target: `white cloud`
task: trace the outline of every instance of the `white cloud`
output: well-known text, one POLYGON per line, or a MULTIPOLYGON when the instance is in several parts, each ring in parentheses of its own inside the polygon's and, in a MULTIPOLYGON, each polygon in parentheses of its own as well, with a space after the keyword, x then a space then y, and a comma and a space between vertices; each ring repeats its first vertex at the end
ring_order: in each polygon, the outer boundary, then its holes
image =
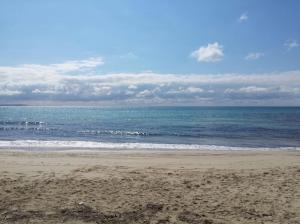
POLYGON ((17 90, 0 89, 0 96, 13 96, 22 94, 22 92, 17 90))
MULTIPOLYGON (((272 104, 282 102, 289 105, 300 105, 300 70, 275 73, 241 74, 163 74, 146 72, 142 73, 119 73, 95 75, 95 71, 91 73, 94 75, 88 75, 82 70, 82 66, 76 66, 70 75, 70 69, 56 69, 49 71, 49 67, 57 67, 52 65, 31 65, 29 70, 27 66, 20 65, 13 67, 0 67, 0 103, 29 103, 34 104, 37 102, 44 104, 48 101, 70 103, 86 103, 91 102, 92 106, 96 102, 105 103, 113 105, 122 103, 135 104, 161 104, 165 105, 180 104, 196 104, 203 103, 213 105, 218 105, 228 103, 235 105, 240 105, 240 102, 247 103, 249 99, 259 101, 263 106, 267 99, 272 99, 272 104)), ((92 67, 97 65, 85 66, 86 67, 92 67)))
POLYGON ((233 102, 246 102, 246 105, 252 104, 261 105, 273 105, 279 106, 277 105, 295 106, 300 105, 300 88, 296 86, 269 86, 265 87, 261 86, 247 86, 239 88, 230 88, 225 90, 224 93, 226 99, 230 99, 233 102))
POLYGON ((239 22, 243 22, 248 20, 248 14, 249 13, 245 12, 242 14, 241 15, 238 20, 239 22))
POLYGON ((256 60, 264 56, 264 53, 258 52, 254 53, 249 53, 245 58, 245 60, 256 60))
POLYGON ((54 75, 66 73, 75 72, 85 71, 91 69, 93 69, 104 64, 103 59, 100 57, 93 57, 83 60, 72 60, 66 61, 63 63, 45 65, 35 64, 23 64, 18 66, 12 67, 0 67, 0 73, 18 74, 31 75, 35 75, 43 77, 49 75, 54 75))
POLYGON ((49 89, 45 90, 35 89, 31 92, 34 94, 55 94, 58 93, 54 90, 49 89))
POLYGON ((250 86, 246 86, 248 87, 244 87, 237 89, 227 89, 223 92, 228 93, 265 93, 269 91, 269 89, 264 87, 250 86))
POLYGON ((263 87, 251 86, 247 86, 249 87, 245 87, 238 89, 242 92, 250 93, 257 92, 255 93, 260 92, 260 93, 263 92, 267 92, 268 90, 268 88, 263 87))
POLYGON ((140 92, 136 94, 136 97, 140 98, 144 98, 149 97, 153 95, 155 91, 153 90, 146 89, 144 90, 143 90, 140 92))
POLYGON ((222 59, 224 55, 223 50, 223 46, 221 45, 217 42, 214 43, 210 44, 209 44, 206 46, 201 46, 200 48, 196 50, 191 53, 191 57, 196 58, 197 61, 202 62, 216 62, 222 60, 222 59))
POLYGON ((189 87, 185 90, 189 93, 202 93, 204 90, 202 88, 194 87, 189 87))
POLYGON ((204 92, 204 90, 203 89, 198 87, 189 86, 187 87, 178 87, 178 89, 174 90, 173 89, 168 91, 167 93, 170 94, 195 94, 204 92))
POLYGON ((296 40, 292 40, 291 39, 287 40, 284 44, 284 45, 288 50, 292 50, 291 49, 299 47, 300 45, 296 40))
POLYGON ((135 85, 130 85, 129 84, 128 89, 133 90, 139 88, 135 85))
POLYGON ((111 93, 111 87, 109 86, 93 85, 95 86, 92 86, 91 94, 97 96, 110 95, 111 93))

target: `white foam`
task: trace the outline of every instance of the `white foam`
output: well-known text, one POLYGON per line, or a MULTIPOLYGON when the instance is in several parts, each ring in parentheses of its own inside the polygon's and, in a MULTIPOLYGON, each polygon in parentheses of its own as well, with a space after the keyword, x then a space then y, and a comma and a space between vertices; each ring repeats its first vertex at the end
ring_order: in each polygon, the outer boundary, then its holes
POLYGON ((81 141, 52 141, 30 140, 17 140, 13 141, 0 141, 0 148, 7 149, 21 149, 25 150, 44 149, 53 150, 51 149, 66 150, 82 149, 105 150, 204 150, 202 151, 211 150, 258 150, 262 151, 271 150, 300 150, 300 147, 279 147, 275 148, 261 147, 254 148, 250 147, 237 147, 223 146, 209 145, 187 144, 170 144, 148 143, 111 143, 103 142, 81 141))

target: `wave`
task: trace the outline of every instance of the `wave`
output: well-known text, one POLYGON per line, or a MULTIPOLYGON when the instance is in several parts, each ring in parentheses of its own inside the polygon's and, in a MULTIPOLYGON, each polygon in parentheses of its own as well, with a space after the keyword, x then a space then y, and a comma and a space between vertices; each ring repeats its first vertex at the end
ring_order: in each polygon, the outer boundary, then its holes
POLYGON ((0 125, 20 125, 24 126, 31 125, 46 125, 46 123, 45 122, 37 121, 2 121, 4 120, 0 121, 0 125))
POLYGON ((273 148, 263 147, 254 147, 256 148, 248 147, 235 147, 225 146, 209 145, 187 144, 171 144, 149 143, 119 143, 103 142, 81 141, 57 141, 27 140, 16 140, 14 141, 0 141, 0 148, 5 149, 17 149, 32 150, 36 149, 65 150, 79 149, 110 150, 197 150, 208 151, 212 150, 231 151, 237 151, 241 150, 245 151, 249 150, 250 151, 255 150, 259 151, 280 150, 300 150, 300 147, 277 147, 273 148))
POLYGON ((54 128, 38 127, 0 127, 0 131, 55 131, 60 129, 54 128))
POLYGON ((120 136, 148 136, 152 137, 159 136, 167 136, 183 137, 202 137, 207 135, 200 133, 190 133, 190 134, 175 132, 170 131, 168 132, 153 132, 147 131, 149 132, 135 131, 115 130, 84 130, 82 131, 77 131, 78 134, 88 136, 94 136, 99 135, 99 136, 103 135, 120 136))
POLYGON ((129 131, 111 130, 85 130, 81 131, 78 131, 79 134, 88 135, 112 135, 129 136, 144 136, 149 135, 148 133, 136 131, 129 131))
POLYGON ((38 121, 9 121, 11 120, 6 121, 0 120, 0 131, 40 131, 47 131, 51 130, 51 129, 47 127, 47 123, 46 122, 38 121))

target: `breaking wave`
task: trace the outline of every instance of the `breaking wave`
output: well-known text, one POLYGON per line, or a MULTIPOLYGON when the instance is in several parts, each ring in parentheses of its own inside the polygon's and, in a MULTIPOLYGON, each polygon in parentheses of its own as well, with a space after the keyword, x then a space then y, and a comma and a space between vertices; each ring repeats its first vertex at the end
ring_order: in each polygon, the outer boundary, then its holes
POLYGON ((82 141, 52 141, 30 140, 16 140, 14 141, 0 141, 0 148, 5 149, 13 149, 32 150, 37 149, 64 150, 82 149, 105 150, 200 150, 204 151, 217 150, 241 151, 250 150, 264 151, 273 150, 300 150, 300 147, 278 147, 274 148, 260 147, 233 147, 225 146, 209 145, 187 144, 170 144, 148 143, 118 143, 104 142, 82 141))

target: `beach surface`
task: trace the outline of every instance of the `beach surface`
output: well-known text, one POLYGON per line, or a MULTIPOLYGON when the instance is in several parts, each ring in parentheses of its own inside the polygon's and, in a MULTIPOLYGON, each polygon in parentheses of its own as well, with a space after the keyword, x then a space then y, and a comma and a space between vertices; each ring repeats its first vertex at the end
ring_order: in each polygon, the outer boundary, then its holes
POLYGON ((0 223, 44 223, 48 224, 66 223, 70 224, 93 223, 99 224, 126 223, 130 224, 139 223, 160 224, 167 223, 190 224, 251 223, 281 223, 293 224, 300 223, 300 151, 162 151, 158 152, 134 151, 86 151, 39 152, 0 150, 0 223))

